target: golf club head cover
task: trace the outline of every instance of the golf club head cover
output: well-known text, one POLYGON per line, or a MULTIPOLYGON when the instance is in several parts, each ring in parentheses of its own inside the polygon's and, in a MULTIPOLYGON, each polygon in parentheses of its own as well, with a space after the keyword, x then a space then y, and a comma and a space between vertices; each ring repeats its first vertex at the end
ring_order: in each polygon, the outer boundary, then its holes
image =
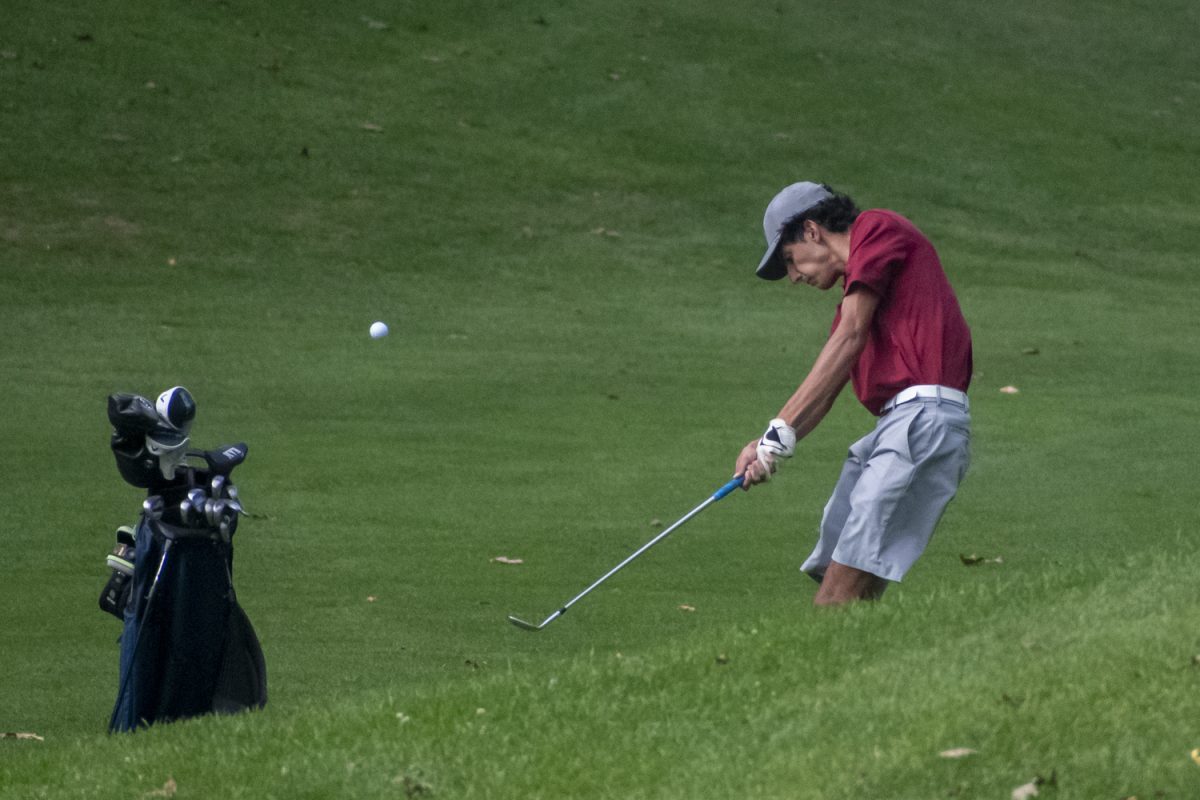
POLYGON ((776 418, 771 420, 757 445, 757 459, 764 469, 768 478, 777 468, 778 459, 790 458, 795 452, 796 438, 794 429, 783 419, 776 418))
POLYGON ((109 421, 115 430, 123 434, 146 433, 159 426, 162 422, 153 403, 143 396, 127 393, 110 394, 107 403, 107 410, 109 421))
POLYGON ((177 469, 182 465, 186 457, 187 449, 190 439, 185 433, 164 425, 146 434, 145 439, 145 446, 149 454, 157 459, 161 474, 165 480, 173 480, 177 469))
POLYGON ((173 429, 188 433, 196 414, 196 405, 194 399, 184 386, 175 386, 163 392, 158 396, 155 406, 158 415, 173 429))

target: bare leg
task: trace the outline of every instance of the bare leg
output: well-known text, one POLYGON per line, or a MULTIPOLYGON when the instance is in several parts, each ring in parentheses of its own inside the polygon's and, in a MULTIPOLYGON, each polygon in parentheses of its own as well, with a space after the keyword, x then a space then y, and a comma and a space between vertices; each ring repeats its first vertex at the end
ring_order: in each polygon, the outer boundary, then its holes
POLYGON ((889 582, 871 573, 835 562, 831 562, 825 573, 819 588, 814 598, 814 605, 823 606, 839 605, 860 600, 876 600, 882 596, 889 582))

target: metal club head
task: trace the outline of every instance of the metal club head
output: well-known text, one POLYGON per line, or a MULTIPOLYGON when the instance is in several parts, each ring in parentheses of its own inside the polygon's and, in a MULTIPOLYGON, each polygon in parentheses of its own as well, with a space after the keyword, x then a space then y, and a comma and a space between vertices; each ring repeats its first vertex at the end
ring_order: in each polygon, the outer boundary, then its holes
POLYGON ((510 614, 507 619, 512 624, 519 628, 530 631, 539 631, 541 627, 520 619, 510 614))
POLYGON ((524 630, 536 632, 539 631, 565 612, 566 608, 564 607, 555 612, 548 617, 540 624, 536 625, 512 615, 507 616, 508 621, 515 626, 524 630))
POLYGON ((146 517, 151 520, 161 520, 165 509, 163 497, 156 495, 148 497, 143 503, 143 511, 146 517))
POLYGON ((220 499, 222 496, 222 492, 226 485, 227 481, 226 477, 222 475, 216 475, 212 477, 210 485, 210 496, 216 499, 220 499))

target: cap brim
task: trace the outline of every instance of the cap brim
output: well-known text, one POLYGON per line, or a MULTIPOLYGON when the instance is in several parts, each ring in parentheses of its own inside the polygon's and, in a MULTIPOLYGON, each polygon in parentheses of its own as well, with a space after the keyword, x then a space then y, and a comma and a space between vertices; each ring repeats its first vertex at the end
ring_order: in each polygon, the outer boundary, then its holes
POLYGON ((787 273, 786 268, 774 257, 779 244, 780 236, 776 235, 771 241, 769 246, 756 271, 757 276, 766 280, 777 280, 785 277, 787 273))

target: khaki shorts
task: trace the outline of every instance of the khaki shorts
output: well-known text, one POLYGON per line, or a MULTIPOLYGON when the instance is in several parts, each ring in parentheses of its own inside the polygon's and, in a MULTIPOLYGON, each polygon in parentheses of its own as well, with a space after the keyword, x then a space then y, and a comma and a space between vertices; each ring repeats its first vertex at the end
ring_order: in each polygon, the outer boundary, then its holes
POLYGON ((879 419, 875 430, 851 446, 840 477, 823 515, 818 544, 800 569, 820 582, 831 561, 862 570, 891 581, 900 581, 927 546, 937 524, 967 470, 970 457, 970 415, 965 407, 949 400, 919 399, 899 405, 879 419))

